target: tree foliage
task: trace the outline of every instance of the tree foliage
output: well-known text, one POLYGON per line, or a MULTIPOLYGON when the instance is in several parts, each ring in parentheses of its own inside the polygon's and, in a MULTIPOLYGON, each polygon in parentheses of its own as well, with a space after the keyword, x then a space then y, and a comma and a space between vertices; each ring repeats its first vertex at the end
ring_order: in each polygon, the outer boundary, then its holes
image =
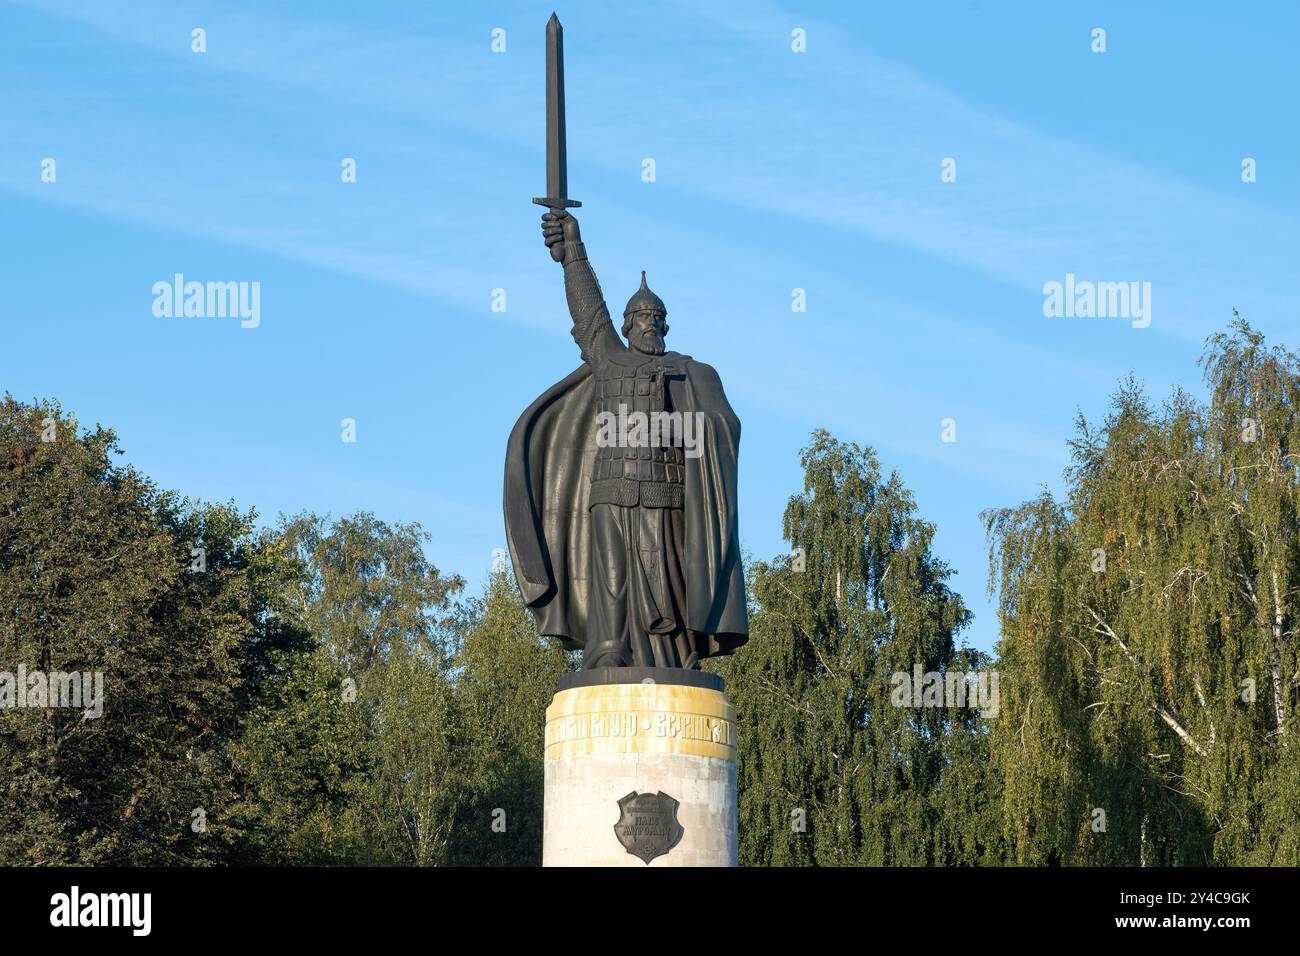
POLYGON ((103 681, 103 716, 89 718, 82 709, 48 706, 0 709, 0 860, 36 863, 202 863, 223 860, 242 834, 226 821, 236 794, 226 744, 240 724, 240 705, 260 676, 254 663, 291 639, 281 630, 266 627, 261 611, 269 582, 261 543, 253 533, 253 515, 228 506, 195 506, 157 489, 131 468, 114 465, 115 435, 102 427, 78 436, 78 424, 53 403, 22 405, 6 395, 0 411, 0 666, 4 671, 100 673, 103 681), (196 549, 202 548, 205 568, 192 573, 196 549), (212 824, 196 831, 196 810, 212 824))
POLYGON ((1295 863, 1300 803, 1295 787, 1295 696, 1300 684, 1294 631, 1298 588, 1296 420, 1297 356, 1265 345, 1261 336, 1238 320, 1230 333, 1212 337, 1202 360, 1210 395, 1204 406, 1179 390, 1157 409, 1131 380, 1116 393, 1110 414, 1098 428, 1080 418, 1065 501, 1045 495, 1018 508, 989 512, 991 583, 999 589, 1006 714, 995 729, 994 752, 1005 781, 1003 808, 1007 836, 1020 863, 1126 864, 1295 863))
MULTIPOLYGON (((1240 322, 1206 343, 1204 401, 1178 390, 1157 407, 1134 381, 1122 383, 1103 422, 1078 421, 1064 493, 985 513, 1001 634, 995 658, 959 644, 970 616, 933 544, 935 531, 898 475, 884 474, 874 452, 816 431, 803 454, 804 484, 783 512, 790 554, 748 563, 751 640, 737 655, 707 664, 724 676, 739 717, 740 862, 751 865, 1300 864, 1300 644, 1300 466, 1295 457, 1300 359, 1240 322), (968 675, 983 675, 993 700, 947 699, 968 675)), ((541 862, 544 716, 560 675, 575 664, 553 643, 541 640, 508 571, 496 568, 477 597, 429 561, 426 530, 363 512, 336 519, 305 513, 262 527, 253 511, 181 498, 121 463, 112 431, 84 428, 54 402, 21 403, 6 395, 0 407, 0 796, 0 864, 534 865, 541 862), (102 674, 103 716, 54 702, 11 677, 19 672, 102 674)))
POLYGON ((751 643, 721 667, 740 720, 742 743, 739 760, 740 822, 743 862, 770 865, 923 864, 985 861, 996 849, 996 830, 984 832, 953 817, 984 784, 985 734, 970 708, 896 706, 890 681, 896 673, 965 671, 985 663, 973 651, 958 649, 955 638, 970 617, 960 598, 947 587, 948 568, 930 553, 934 527, 917 516, 915 501, 896 475, 883 477, 873 451, 838 441, 820 430, 803 454, 804 492, 789 499, 783 529, 793 549, 791 556, 751 564, 751 643))

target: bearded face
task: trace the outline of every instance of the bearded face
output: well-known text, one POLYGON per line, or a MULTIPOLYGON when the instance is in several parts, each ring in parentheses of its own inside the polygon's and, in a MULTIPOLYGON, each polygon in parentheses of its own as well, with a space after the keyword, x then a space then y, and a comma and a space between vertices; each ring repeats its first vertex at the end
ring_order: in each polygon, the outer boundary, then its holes
POLYGON ((645 354, 654 355, 663 355, 665 350, 665 339, 668 329, 665 315, 657 311, 647 311, 634 312, 630 318, 630 326, 626 332, 630 347, 645 354))

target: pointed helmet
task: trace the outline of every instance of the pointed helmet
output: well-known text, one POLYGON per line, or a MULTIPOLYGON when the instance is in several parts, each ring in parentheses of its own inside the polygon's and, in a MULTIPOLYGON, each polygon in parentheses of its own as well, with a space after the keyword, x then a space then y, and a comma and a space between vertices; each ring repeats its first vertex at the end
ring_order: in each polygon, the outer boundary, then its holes
POLYGON ((652 291, 648 288, 645 271, 643 269, 640 287, 629 300, 623 315, 627 317, 639 311, 651 311, 666 316, 667 312, 666 307, 661 299, 652 291))

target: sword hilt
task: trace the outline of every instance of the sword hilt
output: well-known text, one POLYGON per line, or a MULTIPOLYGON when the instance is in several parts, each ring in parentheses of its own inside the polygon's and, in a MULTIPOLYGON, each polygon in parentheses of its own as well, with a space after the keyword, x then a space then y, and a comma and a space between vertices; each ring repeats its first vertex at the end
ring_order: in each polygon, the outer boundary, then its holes
MULTIPOLYGON (((567 208, 581 207, 581 201, 560 197, 534 197, 533 203, 549 207, 557 217, 563 217, 567 208)), ((562 257, 561 243, 557 243, 550 248, 553 261, 560 262, 562 257)))

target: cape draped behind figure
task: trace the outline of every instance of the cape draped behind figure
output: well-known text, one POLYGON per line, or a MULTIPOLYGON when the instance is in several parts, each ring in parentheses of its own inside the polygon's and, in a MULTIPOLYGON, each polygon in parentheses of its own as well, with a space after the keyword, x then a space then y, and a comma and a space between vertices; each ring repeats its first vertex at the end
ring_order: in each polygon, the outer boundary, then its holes
MULTIPOLYGON (((505 469, 504 506, 508 546, 523 599, 536 618, 540 635, 558 638, 567 651, 585 648, 590 605, 592 545, 590 512, 591 473, 596 455, 597 408, 591 367, 586 362, 535 400, 518 420, 509 439, 505 469)), ((678 353, 668 352, 662 357, 684 371, 666 379, 672 408, 687 416, 702 412, 702 430, 696 437, 701 455, 685 458, 683 573, 686 591, 685 626, 687 638, 700 658, 730 653, 748 640, 748 625, 737 524, 737 470, 740 424, 728 402, 715 369, 678 353)))

